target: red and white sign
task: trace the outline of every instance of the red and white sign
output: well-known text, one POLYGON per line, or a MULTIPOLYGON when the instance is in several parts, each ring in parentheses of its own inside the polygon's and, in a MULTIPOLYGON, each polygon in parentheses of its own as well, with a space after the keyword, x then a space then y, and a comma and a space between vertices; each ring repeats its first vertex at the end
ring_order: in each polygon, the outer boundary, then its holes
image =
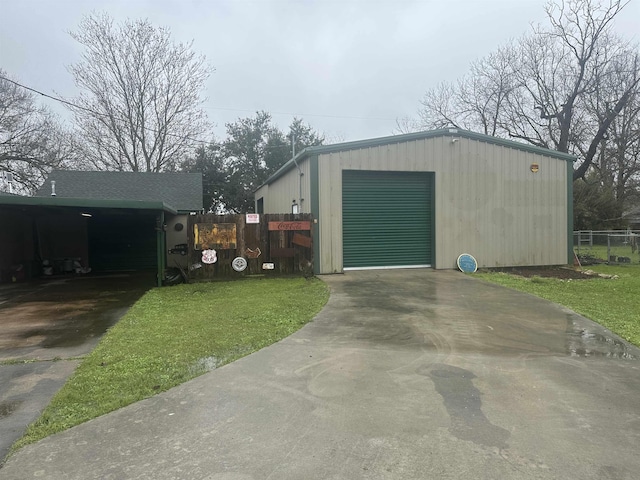
POLYGON ((268 222, 268 231, 294 231, 311 230, 311 225, 309 221, 277 221, 273 222, 268 222))
POLYGON ((247 214, 246 215, 246 224, 259 224, 260 222, 260 215, 258 214, 249 213, 247 214))
POLYGON ((202 262, 206 264, 213 264, 217 262, 217 257, 216 253, 218 253, 214 250, 210 249, 211 250, 203 250, 202 253, 202 262))

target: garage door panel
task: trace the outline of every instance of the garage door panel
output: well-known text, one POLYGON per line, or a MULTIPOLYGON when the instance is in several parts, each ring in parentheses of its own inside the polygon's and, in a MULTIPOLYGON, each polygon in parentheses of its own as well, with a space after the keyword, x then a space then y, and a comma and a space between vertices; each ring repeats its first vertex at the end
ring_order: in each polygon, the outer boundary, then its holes
POLYGON ((433 234, 432 229, 433 212, 432 189, 432 174, 421 172, 387 172, 343 171, 343 260, 345 268, 423 265, 431 264, 433 234))

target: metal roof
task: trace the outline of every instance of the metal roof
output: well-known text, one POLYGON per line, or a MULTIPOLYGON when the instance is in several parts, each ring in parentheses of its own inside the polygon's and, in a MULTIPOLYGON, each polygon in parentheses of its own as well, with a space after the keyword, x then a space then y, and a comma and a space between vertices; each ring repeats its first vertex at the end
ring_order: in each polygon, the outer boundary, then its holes
POLYGON ((305 149, 285 164, 265 181, 263 185, 270 184, 292 168, 298 163, 311 156, 349 150, 366 148, 444 136, 450 136, 461 137, 524 151, 559 159, 572 163, 576 161, 576 156, 511 140, 454 128, 427 131, 382 137, 372 139, 309 147, 305 149))

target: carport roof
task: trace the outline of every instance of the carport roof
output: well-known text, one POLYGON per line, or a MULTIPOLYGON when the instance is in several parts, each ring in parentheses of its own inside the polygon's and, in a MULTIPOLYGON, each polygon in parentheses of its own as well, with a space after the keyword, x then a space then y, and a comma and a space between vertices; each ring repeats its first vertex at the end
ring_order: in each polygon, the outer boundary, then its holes
POLYGON ((147 210, 162 211, 174 214, 178 213, 174 207, 159 201, 114 200, 107 200, 87 198, 43 197, 6 196, 2 195, 0 198, 0 205, 11 206, 30 206, 53 207, 74 207, 80 209, 124 209, 147 210))
MULTIPOLYGON (((198 211, 202 209, 202 174, 196 173, 119 172, 52 170, 46 181, 36 194, 37 197, 51 198, 52 189, 51 182, 55 181, 55 190, 57 198, 87 199, 105 201, 121 201, 127 204, 136 202, 163 204, 180 211, 198 211)), ((121 208, 140 208, 134 206, 121 208)))

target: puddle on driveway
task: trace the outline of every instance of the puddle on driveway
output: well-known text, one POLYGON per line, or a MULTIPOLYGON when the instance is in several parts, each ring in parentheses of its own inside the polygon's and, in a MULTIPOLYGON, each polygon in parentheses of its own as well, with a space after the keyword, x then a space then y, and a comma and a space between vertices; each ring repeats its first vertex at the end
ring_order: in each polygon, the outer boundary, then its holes
POLYGON ((0 300, 4 300, 0 306, 0 313, 3 335, 0 339, 0 353, 12 350, 35 348, 55 349, 60 348, 79 348, 92 345, 110 327, 117 322, 132 304, 147 290, 153 286, 144 273, 123 277, 112 276, 98 277, 71 277, 63 279, 56 279, 0 288, 0 300))
POLYGON ((436 390, 441 396, 445 407, 449 415, 451 423, 449 430, 453 435, 461 440, 471 441, 475 444, 502 449, 508 448, 506 442, 510 435, 509 431, 491 423, 484 414, 482 410, 482 403, 480 391, 474 386, 473 379, 477 377, 470 371, 454 366, 443 364, 434 364, 430 368, 418 371, 418 373, 429 376, 432 380, 436 390))
POLYGON ((590 326, 584 322, 577 321, 575 314, 567 314, 566 346, 567 354, 576 357, 601 357, 634 360, 638 360, 637 356, 631 352, 631 348, 624 342, 607 333, 603 328, 596 325, 590 326), (603 330, 599 333, 597 330, 603 330))

